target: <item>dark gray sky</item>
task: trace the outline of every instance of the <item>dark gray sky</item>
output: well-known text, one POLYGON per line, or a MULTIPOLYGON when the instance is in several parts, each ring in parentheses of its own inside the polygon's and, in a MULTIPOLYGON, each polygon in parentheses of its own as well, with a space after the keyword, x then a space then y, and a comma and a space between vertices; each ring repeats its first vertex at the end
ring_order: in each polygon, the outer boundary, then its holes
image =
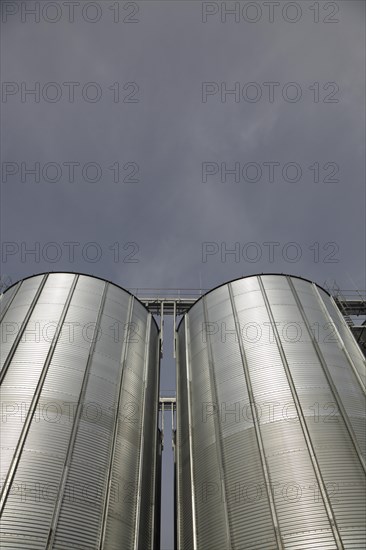
MULTIPOLYGON (((144 287, 209 288, 236 277, 267 271, 293 273, 322 283, 335 281, 342 288, 365 288, 365 105, 365 5, 363 1, 233 2, 165 1, 119 2, 2 2, 1 66, 2 90, 2 173, 1 202, 2 274, 15 280, 42 271, 80 271, 104 277, 128 288, 144 287), (237 5, 237 14, 224 13, 237 5), (232 248, 237 254, 224 254, 232 248)), ((163 548, 171 549, 171 501, 166 500, 166 522, 162 535, 163 548)), ((173 362, 163 364, 163 387, 171 389, 173 362)))

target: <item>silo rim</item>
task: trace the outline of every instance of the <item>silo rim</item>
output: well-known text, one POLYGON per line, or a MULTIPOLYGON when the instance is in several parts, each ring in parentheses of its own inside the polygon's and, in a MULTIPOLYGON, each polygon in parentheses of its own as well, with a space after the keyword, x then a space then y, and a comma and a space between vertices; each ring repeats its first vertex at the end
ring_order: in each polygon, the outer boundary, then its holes
POLYGON ((203 298, 207 296, 207 295, 221 287, 233 282, 249 278, 261 276, 274 276, 272 275, 278 276, 295 278, 314 284, 329 296, 331 297, 330 293, 322 287, 313 281, 309 279, 302 277, 298 275, 294 275, 286 273, 276 273, 274 272, 270 273, 264 272, 266 273, 260 273, 244 276, 238 277, 234 279, 226 281, 227 282, 222 283, 211 289, 201 296, 190 306, 182 317, 180 321, 176 330, 178 331, 183 320, 185 315, 190 312, 191 309, 203 298))
MULTIPOLYGON (((36 273, 26 277, 20 279, 5 289, 6 290, 0 294, 5 294, 9 290, 20 282, 39 276, 43 275, 62 274, 79 275, 99 280, 112 285, 122 290, 131 296, 133 296, 145 309, 149 314, 150 312, 145 304, 131 292, 125 288, 109 280, 102 277, 97 276, 82 272, 64 271, 48 271, 44 272, 36 273)), ((151 315, 153 320, 159 332, 159 326, 156 320, 152 314, 151 315)))

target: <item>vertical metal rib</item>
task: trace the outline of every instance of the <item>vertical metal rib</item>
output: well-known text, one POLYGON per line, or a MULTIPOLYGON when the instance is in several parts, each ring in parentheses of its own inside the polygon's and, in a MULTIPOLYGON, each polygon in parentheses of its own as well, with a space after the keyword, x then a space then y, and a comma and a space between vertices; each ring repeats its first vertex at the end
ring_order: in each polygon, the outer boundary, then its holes
POLYGON ((316 354, 323 370, 326 379, 342 417, 343 420, 353 444, 359 460, 365 472, 366 470, 365 460, 362 453, 352 426, 347 413, 344 408, 343 404, 329 371, 326 361, 325 361, 321 350, 315 336, 311 330, 308 320, 296 290, 290 277, 287 277, 288 282, 303 321, 313 345, 316 354))
POLYGON ((257 410, 255 406, 255 399, 250 376, 249 367, 247 361, 244 347, 241 336, 240 330, 238 331, 240 325, 238 315, 235 304, 231 283, 228 283, 229 294, 236 330, 245 379, 249 397, 251 411, 260 457, 262 469, 266 487, 267 494, 278 550, 282 550, 284 548, 282 539, 274 500, 271 488, 272 487, 270 474, 265 454, 259 420, 257 416, 257 410))
POLYGON ((93 335, 83 379, 78 401, 73 424, 68 448, 64 464, 59 487, 57 497, 47 541, 46 549, 51 550, 54 542, 57 524, 60 512, 71 461, 72 459, 73 450, 81 418, 83 403, 89 378, 91 363, 97 339, 98 332, 106 298, 106 295, 109 284, 105 283, 93 335))
POLYGON ((191 490, 192 512, 192 520, 193 542, 193 550, 198 550, 197 537, 196 513, 195 496, 194 467, 193 469, 193 437, 192 433, 193 429, 192 424, 192 409, 191 390, 190 386, 191 380, 190 347, 189 342, 190 339, 189 334, 189 322, 188 317, 186 314, 185 317, 186 345, 185 347, 186 363, 187 368, 186 373, 188 410, 189 438, 190 469, 191 479, 191 490))
POLYGON ((37 303, 40 295, 44 287, 48 277, 48 274, 46 274, 41 281, 39 286, 33 299, 30 305, 26 315, 22 323, 19 331, 12 345, 8 355, 5 361, 2 369, 0 373, 0 384, 1 384, 5 376, 17 348, 32 314, 37 303))
POLYGON ((114 427, 111 445, 110 448, 110 453, 108 465, 108 477, 106 485, 106 491, 104 497, 104 506, 101 524, 100 539, 98 546, 99 550, 103 550, 106 534, 106 530, 111 489, 112 481, 112 470, 116 447, 119 425, 119 421, 120 405, 124 373, 128 347, 129 328, 131 323, 134 301, 134 297, 131 295, 130 297, 127 316, 127 332, 124 338, 121 354, 120 371, 117 394, 116 411, 114 422, 114 427))
POLYGON ((176 326, 177 316, 176 301, 174 301, 173 304, 173 358, 176 359, 176 326))
POLYGON ((337 550, 344 550, 344 548, 334 516, 332 508, 318 462, 316 456, 301 405, 292 376, 290 368, 283 348, 275 321, 267 295, 262 281, 260 275, 257 278, 262 294, 275 338, 292 396, 309 455, 321 494, 322 498, 337 548, 337 550))
MULTIPOLYGON (((5 503, 9 493, 10 489, 19 461, 24 445, 38 402, 43 386, 53 355, 57 343, 60 335, 61 331, 77 282, 79 276, 76 275, 70 289, 67 300, 65 304, 62 312, 53 338, 36 388, 30 406, 27 416, 25 420, 9 470, 3 486, 3 490, 1 495, 0 508, 0 515, 2 514, 5 503)), ((40 289, 32 303, 34 308, 36 298, 38 299, 41 289, 40 289)), ((28 319, 31 314, 31 307, 27 315, 28 319)), ((45 278, 40 286, 43 288, 45 282, 45 278)))
MULTIPOLYGON (((226 531, 227 549, 232 550, 231 536, 227 503, 227 493, 225 479, 226 479, 225 470, 222 433, 221 432, 220 421, 215 414, 213 418, 214 423, 215 437, 217 443, 216 448, 221 481, 224 497, 224 502, 223 502, 225 517, 226 531)), ((207 335, 208 368, 214 403, 218 404, 218 397, 214 366, 213 355, 211 345, 210 335, 208 333, 207 335)), ((204 326, 208 327, 208 317, 206 297, 202 297, 203 303, 204 326)))
POLYGON ((149 353, 150 334, 151 326, 151 313, 148 317, 146 329, 145 343, 144 358, 143 381, 143 394, 142 405, 143 407, 141 423, 140 451, 139 466, 136 509, 135 527, 134 544, 134 550, 138 550, 139 546, 139 533, 141 510, 141 504, 142 478, 143 458, 144 450, 144 430, 146 407, 147 376, 149 353))
POLYGON ((182 548, 181 537, 181 508, 180 504, 182 499, 180 490, 181 480, 180 468, 181 464, 180 456, 181 450, 181 434, 179 429, 179 425, 181 422, 180 404, 181 400, 180 393, 180 380, 179 376, 181 367, 179 359, 180 354, 179 341, 176 334, 176 385, 177 398, 176 409, 177 418, 176 437, 176 459, 175 466, 176 470, 175 481, 175 497, 176 515, 175 519, 176 523, 176 530, 175 534, 176 542, 175 550, 182 548))
POLYGON ((159 409, 158 405, 159 401, 160 367, 160 349, 157 349, 156 363, 158 366, 156 376, 156 389, 155 402, 157 414, 156 424, 155 428, 154 447, 154 462, 153 469, 155 477, 153 487, 152 510, 152 523, 151 546, 151 550, 155 549, 155 540, 156 514, 156 497, 157 499, 156 491, 158 474, 157 469, 158 438, 158 421, 159 409))
MULTIPOLYGON (((16 286, 15 291, 14 291, 12 296, 6 306, 3 310, 0 315, 0 323, 2 322, 15 297, 17 294, 21 286, 23 281, 19 281, 16 286)), ((5 296, 5 294, 2 295, 5 296)))
POLYGON ((164 302, 162 299, 161 303, 160 312, 160 356, 163 357, 164 334, 164 302))

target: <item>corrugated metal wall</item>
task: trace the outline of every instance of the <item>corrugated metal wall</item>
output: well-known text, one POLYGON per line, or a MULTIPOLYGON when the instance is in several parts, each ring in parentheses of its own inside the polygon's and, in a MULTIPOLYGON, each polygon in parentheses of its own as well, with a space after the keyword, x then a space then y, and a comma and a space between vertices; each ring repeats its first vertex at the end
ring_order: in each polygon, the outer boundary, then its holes
POLYGON ((182 321, 178 329, 177 440, 177 468, 178 550, 202 550, 347 549, 360 550, 366 547, 365 520, 365 360, 330 295, 314 284, 301 278, 277 275, 263 275, 240 279, 214 289, 196 303, 182 321))
POLYGON ((1 549, 32 550, 98 549, 119 550, 126 549, 145 550, 154 547, 158 515, 156 496, 158 388, 159 368, 158 326, 143 305, 127 292, 114 285, 92 277, 63 273, 31 277, 10 288, 3 296, 1 302, 1 463, 1 549))

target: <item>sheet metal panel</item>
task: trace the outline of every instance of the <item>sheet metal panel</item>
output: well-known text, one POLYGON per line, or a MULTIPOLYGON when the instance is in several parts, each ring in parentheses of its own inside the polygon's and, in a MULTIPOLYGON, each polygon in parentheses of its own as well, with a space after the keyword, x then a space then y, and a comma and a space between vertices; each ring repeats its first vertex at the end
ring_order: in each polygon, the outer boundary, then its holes
POLYGON ((192 515, 194 511, 189 498, 183 499, 183 487, 193 486, 188 472, 193 463, 195 515, 197 546, 200 550, 226 548, 223 536, 227 524, 230 528, 231 550, 246 548, 321 549, 360 549, 365 543, 365 479, 361 456, 366 432, 364 395, 355 371, 364 376, 364 363, 352 336, 326 292, 301 278, 278 275, 263 275, 234 281, 210 292, 196 303, 186 315, 188 323, 182 321, 178 329, 179 371, 177 423, 178 550, 188 548, 193 536, 192 515), (187 410, 189 401, 182 382, 189 366, 191 375, 192 450, 188 448, 187 410), (267 472, 274 505, 272 510, 265 476, 267 472), (189 349, 190 367, 182 351, 187 341, 189 349), (277 520, 280 539, 274 538, 277 520), (206 302, 206 319, 203 306, 206 302))
POLYGON ((5 362, 9 352, 13 353, 1 387, 2 404, 7 414, 2 420, 2 480, 6 479, 25 421, 29 423, 15 472, 1 511, 1 532, 2 548, 35 549, 43 550, 73 548, 81 550, 123 548, 153 548, 155 510, 159 505, 152 490, 156 479, 157 425, 158 402, 159 342, 157 326, 144 306, 122 289, 89 276, 78 276, 76 286, 71 289, 75 274, 49 274, 36 302, 32 305, 44 276, 38 276, 24 280, 4 316, 3 322, 21 324, 26 315, 30 313, 24 335, 13 350, 16 337, 11 335, 3 357, 5 362), (148 484, 143 498, 136 498, 145 489, 136 487, 139 479, 148 484), (30 403, 35 403, 34 416, 28 417, 30 403), (49 364, 45 370, 45 358, 49 356, 49 364), (60 333, 55 331, 61 318, 60 333), (111 456, 113 440, 116 446, 111 456), (144 381, 144 369, 148 376, 144 381))
POLYGON ((179 549, 189 550, 194 548, 193 537, 194 539, 192 513, 192 500, 193 496, 191 472, 191 457, 189 441, 188 394, 187 396, 188 386, 187 381, 186 342, 185 331, 182 331, 177 340, 177 369, 176 373, 177 381, 177 405, 176 464, 177 472, 176 476, 177 492, 176 491, 177 500, 176 507, 178 516, 177 519, 177 544, 179 549))

